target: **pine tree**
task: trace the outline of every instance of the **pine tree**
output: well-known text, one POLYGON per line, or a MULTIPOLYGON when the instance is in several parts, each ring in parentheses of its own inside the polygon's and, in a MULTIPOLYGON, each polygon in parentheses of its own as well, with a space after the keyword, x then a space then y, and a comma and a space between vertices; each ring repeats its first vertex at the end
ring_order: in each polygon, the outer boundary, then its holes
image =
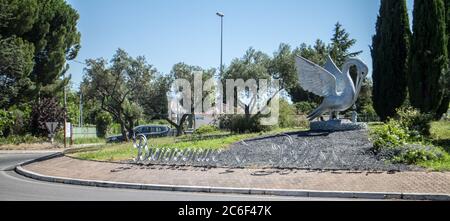
MULTIPOLYGON (((0 0, 0 39, 14 39, 15 42, 21 41, 25 45, 30 45, 33 47, 26 47, 33 51, 33 66, 29 77, 34 85, 36 85, 36 89, 39 94, 51 97, 68 83, 68 79, 60 80, 64 72, 67 68, 66 61, 72 60, 76 57, 80 47, 80 34, 77 28, 77 22, 79 18, 77 11, 70 6, 65 0, 0 0)), ((25 98, 31 99, 31 97, 24 95, 25 98)), ((5 73, 1 72, 0 78, 5 73)), ((16 59, 13 57, 7 59, 16 59)))
POLYGON ((371 51, 373 60, 373 72, 372 76, 373 80, 373 102, 374 108, 380 118, 384 121, 396 114, 396 109, 402 105, 406 98, 407 90, 407 82, 408 56, 410 43, 411 33, 409 26, 409 20, 407 12, 406 0, 382 0, 379 14, 376 26, 376 33, 373 38, 372 49, 371 51))
POLYGON ((333 59, 338 67, 341 67, 345 62, 347 58, 351 57, 355 57, 362 53, 362 51, 353 52, 349 52, 349 50, 353 47, 356 42, 356 39, 350 39, 350 35, 342 26, 339 22, 335 24, 335 25, 333 37, 331 38, 330 55, 333 59))
POLYGON ((448 60, 447 55, 447 39, 445 18, 446 20, 444 2, 441 0, 415 0, 414 4, 413 21, 413 35, 411 45, 410 74, 409 73, 408 85, 411 105, 419 109, 425 113, 433 113, 437 119, 437 111, 443 101, 444 95, 444 86, 442 83, 442 76, 446 73, 448 60))

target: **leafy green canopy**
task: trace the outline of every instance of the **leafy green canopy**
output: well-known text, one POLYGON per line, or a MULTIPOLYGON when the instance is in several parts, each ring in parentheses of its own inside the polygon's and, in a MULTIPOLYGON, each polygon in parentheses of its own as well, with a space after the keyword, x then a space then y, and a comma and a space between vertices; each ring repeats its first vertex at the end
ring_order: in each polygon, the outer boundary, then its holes
POLYGON ((14 37, 10 37, 4 39, 0 38, 0 90, 2 94, 0 97, 0 108, 10 107, 11 106, 19 103, 27 99, 27 97, 32 95, 33 89, 33 83, 29 77, 29 73, 32 71, 34 63, 33 58, 34 49, 33 45, 24 41, 20 38, 14 37))
POLYGON ((145 58, 141 56, 133 58, 127 54, 124 50, 118 49, 110 63, 103 59, 90 59, 86 61, 87 63, 86 73, 81 87, 85 98, 95 100, 100 106, 102 110, 108 112, 113 118, 117 122, 121 125, 122 134, 125 138, 128 132, 130 133, 138 120, 142 118, 145 111, 150 111, 143 106, 154 100, 168 99, 165 97, 155 97, 162 94, 161 92, 154 94, 154 89, 161 87, 156 84, 162 83, 157 75, 157 71, 152 65, 148 64, 145 58))
MULTIPOLYGON (((9 102, 18 101, 22 99, 29 99, 35 97, 24 94, 20 97, 15 97, 24 88, 33 89, 30 83, 35 86, 39 93, 34 93, 34 95, 53 95, 55 91, 61 89, 63 85, 67 84, 69 80, 60 80, 63 71, 68 69, 65 66, 66 61, 74 59, 77 55, 80 48, 80 35, 76 27, 79 17, 78 13, 63 0, 0 0, 0 33, 2 57, 0 65, 0 79, 8 79, 8 83, 3 84, 0 87, 5 87, 12 98, 9 102)), ((9 103, 2 103, 3 107, 9 103)), ((0 102, 4 102, 2 97, 0 102)))

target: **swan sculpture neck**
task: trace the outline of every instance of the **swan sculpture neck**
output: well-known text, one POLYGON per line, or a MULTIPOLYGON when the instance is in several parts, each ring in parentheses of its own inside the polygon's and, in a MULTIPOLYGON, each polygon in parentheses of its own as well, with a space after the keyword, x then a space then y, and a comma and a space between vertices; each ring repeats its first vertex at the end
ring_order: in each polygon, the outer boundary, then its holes
POLYGON ((345 76, 345 82, 346 86, 344 90, 351 92, 354 98, 357 97, 357 90, 353 81, 350 74, 350 67, 355 64, 354 63, 353 61, 349 60, 343 65, 342 72, 345 76))
POLYGON ((361 60, 354 58, 349 58, 343 66, 343 72, 349 80, 350 83, 354 90, 354 97, 353 102, 356 102, 357 99, 361 90, 363 81, 367 75, 368 73, 368 69, 366 65, 361 60), (358 69, 357 70, 356 82, 353 82, 353 79, 351 78, 350 71, 350 67, 354 66, 358 69))

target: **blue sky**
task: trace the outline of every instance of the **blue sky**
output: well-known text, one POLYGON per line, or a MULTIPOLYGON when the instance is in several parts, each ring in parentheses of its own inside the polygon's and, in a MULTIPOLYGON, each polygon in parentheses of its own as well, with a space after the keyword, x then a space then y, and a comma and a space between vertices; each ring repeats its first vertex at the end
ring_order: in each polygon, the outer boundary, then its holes
MULTIPOLYGON (((175 63, 182 62, 207 68, 220 66, 220 18, 214 14, 218 11, 224 12, 224 64, 227 65, 233 58, 241 57, 250 46, 272 55, 281 42, 287 43, 294 47, 298 46, 302 43, 313 44, 316 39, 321 39, 328 43, 335 23, 339 21, 357 42, 353 50, 363 50, 362 59, 371 67, 372 63, 369 48, 375 29, 375 25, 379 7, 379 0, 126 0, 67 0, 80 14, 78 28, 82 35, 81 43, 82 47, 76 60, 84 62, 85 59, 103 57, 109 61, 118 47, 125 49, 132 56, 144 55, 149 63, 153 65, 162 73, 169 73, 175 63)), ((79 83, 82 79, 84 65, 71 60, 69 72, 72 76, 74 87, 78 88, 79 83)), ((412 9, 412 0, 407 0, 410 13, 412 9)))

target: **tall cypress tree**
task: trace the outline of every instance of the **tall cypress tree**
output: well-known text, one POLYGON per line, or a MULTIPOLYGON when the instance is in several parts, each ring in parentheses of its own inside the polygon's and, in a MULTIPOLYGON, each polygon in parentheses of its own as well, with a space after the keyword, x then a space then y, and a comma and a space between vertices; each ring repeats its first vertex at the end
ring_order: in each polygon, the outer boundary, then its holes
POLYGON ((411 49, 410 72, 408 82, 410 101, 413 106, 420 109, 423 112, 435 114, 437 117, 437 111, 443 101, 444 95, 444 86, 442 83, 442 76, 446 73, 448 60, 447 55, 447 46, 446 25, 445 21, 446 17, 444 3, 442 0, 415 0, 414 4, 413 21, 413 35, 411 49))
POLYGON ((373 98, 374 109, 383 121, 396 114, 396 109, 400 107, 406 99, 407 83, 408 56, 410 43, 411 33, 409 26, 409 20, 407 12, 406 0, 382 0, 379 14, 376 26, 376 33, 373 38, 372 49, 371 51, 373 60, 373 98))
MULTIPOLYGON (((444 98, 441 104, 436 113, 436 117, 439 118, 445 113, 448 111, 450 102, 450 69, 448 69, 444 78, 442 81, 444 85, 445 90, 446 89, 444 98)), ((450 58, 450 43, 448 42, 450 38, 450 0, 444 0, 445 5, 446 17, 446 24, 447 44, 447 51, 448 59, 450 58)), ((447 65, 449 65, 450 64, 449 60, 448 60, 447 65)))

